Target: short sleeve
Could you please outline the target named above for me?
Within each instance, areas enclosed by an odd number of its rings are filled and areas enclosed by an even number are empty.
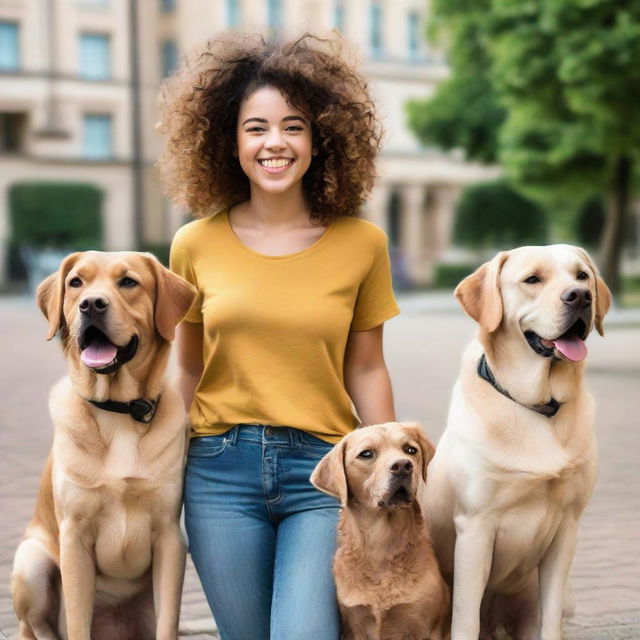
[[[191,284],[197,289],[197,294],[189,310],[185,315],[183,319],[189,322],[196,323],[203,323],[202,308],[202,293],[197,281],[188,250],[184,245],[184,238],[179,229],[176,234],[172,243],[170,253],[170,269],[175,273],[183,278]]]
[[[375,253],[371,267],[359,288],[355,306],[351,329],[357,331],[363,331],[371,329],[398,315],[400,311],[395,299],[392,284],[390,261],[387,247],[386,236],[383,236],[374,249]]]

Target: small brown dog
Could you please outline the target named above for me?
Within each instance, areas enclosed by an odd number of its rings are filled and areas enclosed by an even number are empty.
[[[55,428],[52,450],[42,477],[35,514],[15,555],[12,589],[21,640],[68,638],[72,640],[141,640],[177,638],[185,552],[179,524],[187,433],[183,403],[178,391],[164,382],[173,330],[192,303],[193,287],[165,268],[151,254],[85,252],[67,256],[58,272],[48,277],[38,288],[37,301],[49,322],[49,340],[59,331],[70,374],[51,391],[49,405]]]
[[[440,573],[420,506],[420,500],[427,474],[427,466],[434,453],[434,447],[418,425],[389,423],[362,428],[350,433],[323,458],[312,474],[311,481],[318,489],[339,498],[343,506],[338,531],[338,547],[334,562],[334,572],[345,640],[438,640],[448,637],[450,593]]]

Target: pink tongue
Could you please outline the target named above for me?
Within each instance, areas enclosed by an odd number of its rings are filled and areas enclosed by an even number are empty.
[[[588,351],[585,342],[577,336],[572,336],[568,338],[560,338],[553,341],[556,348],[568,359],[574,361],[581,361],[586,358]]]
[[[116,355],[117,351],[117,347],[109,342],[100,339],[96,339],[82,351],[81,356],[82,362],[89,367],[94,368],[102,367],[112,362]]]

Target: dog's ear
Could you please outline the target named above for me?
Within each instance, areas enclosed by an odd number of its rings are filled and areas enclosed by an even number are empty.
[[[47,336],[47,340],[51,340],[57,332],[65,323],[63,312],[64,294],[64,285],[66,277],[81,254],[79,251],[64,258],[57,272],[50,275],[38,285],[36,292],[36,301],[40,309],[49,322],[49,332]]]
[[[402,423],[405,428],[409,430],[414,439],[418,442],[422,455],[422,467],[421,472],[423,480],[426,482],[427,478],[427,469],[428,465],[435,453],[435,446],[426,435],[421,425],[417,423]]]
[[[503,315],[503,308],[499,282],[500,273],[508,257],[508,252],[500,252],[491,260],[483,264],[473,273],[460,282],[456,288],[454,294],[467,314],[489,333],[495,331],[500,325]]]
[[[580,255],[584,258],[592,272],[595,282],[595,325],[599,334],[603,337],[604,333],[603,319],[610,307],[612,298],[610,290],[600,275],[597,267],[587,251],[581,248],[577,248]]]
[[[182,278],[165,267],[151,254],[146,254],[145,256],[154,272],[156,283],[156,295],[154,313],[156,328],[161,337],[168,341],[173,341],[175,334],[175,328],[180,321],[188,311],[195,297],[196,291],[192,285]]]
[[[346,436],[337,444],[333,448],[330,452],[325,455],[315,468],[310,477],[311,483],[318,489],[339,499],[342,507],[346,506],[348,499],[348,492],[346,474],[344,465],[345,443]]]

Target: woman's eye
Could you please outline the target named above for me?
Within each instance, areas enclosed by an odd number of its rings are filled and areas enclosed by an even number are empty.
[[[583,271],[579,271],[576,277],[579,280],[587,280],[589,277],[587,273]]]
[[[294,125],[286,128],[287,132],[288,131],[296,132],[303,131],[303,127]]]
[[[528,284],[533,284],[538,283],[541,281],[539,277],[535,275],[531,275],[523,281]]]
[[[264,128],[260,127],[252,127],[246,130],[246,132],[252,133],[259,132],[263,132],[264,130]]]
[[[137,281],[130,277],[124,277],[119,281],[118,285],[121,287],[126,288],[131,288],[136,286],[139,284]]]
[[[369,459],[373,458],[374,454],[373,450],[367,449],[359,453],[357,457],[360,458],[365,459]]]
[[[416,448],[412,446],[408,446],[405,450],[406,453],[410,455],[416,455],[418,451],[417,448]]]
[[[75,288],[81,287],[82,285],[82,280],[77,277],[73,277],[69,282],[69,286]]]

